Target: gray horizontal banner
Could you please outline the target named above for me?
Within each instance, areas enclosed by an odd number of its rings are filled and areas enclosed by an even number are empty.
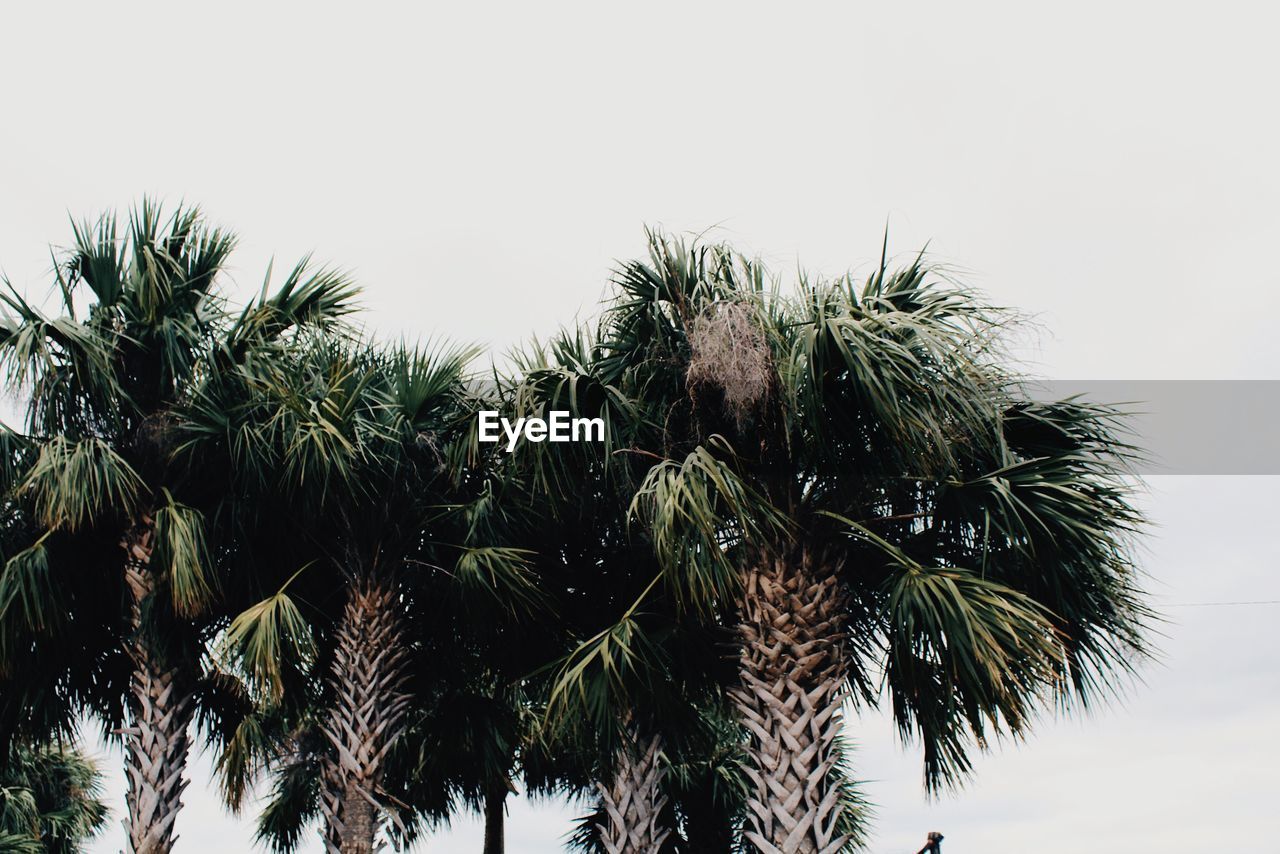
[[[1052,380],[1027,385],[1026,389],[1034,399],[1047,401],[1074,397],[1092,403],[1113,405],[1129,415],[1121,422],[1131,433],[1125,438],[1142,450],[1146,458],[1135,465],[1135,474],[1170,475],[1280,475],[1280,380],[1094,380],[1090,381]]]

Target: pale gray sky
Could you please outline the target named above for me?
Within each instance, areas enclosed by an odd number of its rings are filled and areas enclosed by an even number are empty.
[[[1280,277],[1268,254],[1280,233],[1280,120],[1273,105],[1280,64],[1273,43],[1280,13],[1260,3],[970,3],[710,4],[327,4],[27,4],[0,12],[0,269],[34,296],[49,285],[47,244],[68,239],[66,218],[126,205],[145,193],[197,202],[243,235],[234,281],[243,294],[255,289],[273,252],[282,265],[307,250],[354,271],[366,287],[370,324],[387,335],[445,334],[502,348],[595,306],[612,259],[639,251],[643,223],[717,232],[778,263],[834,272],[871,263],[887,220],[894,249],[909,253],[924,241],[998,301],[1036,314],[1046,333],[1029,353],[1044,376],[1072,379],[1280,379]],[[944,830],[949,854],[1082,851],[1158,850],[1169,854],[1266,847],[1280,705],[1275,607],[1171,608],[1163,659],[1126,703],[1081,722],[1046,723],[1035,739],[985,758],[971,787],[934,805],[921,798],[916,754],[896,746],[883,720],[854,721],[860,769],[881,809],[874,852],[913,852],[929,829]],[[1147,504],[1159,524],[1145,560],[1160,602],[1277,599],[1274,478],[1153,478]],[[179,827],[187,853],[247,850],[247,824],[224,816],[206,788],[208,762],[197,762]],[[514,854],[558,851],[568,810],[513,808],[509,850]],[[425,850],[479,851],[478,830],[468,824]],[[119,850],[115,829],[93,851]]]

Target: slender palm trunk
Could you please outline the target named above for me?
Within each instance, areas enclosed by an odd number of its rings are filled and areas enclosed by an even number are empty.
[[[375,841],[385,813],[395,815],[380,791],[382,764],[387,752],[403,735],[409,697],[402,691],[406,678],[407,659],[393,585],[374,579],[355,579],[350,586],[349,596],[338,631],[331,680],[335,698],[322,727],[334,753],[323,771],[322,792],[323,835],[329,854],[371,854],[375,849]]]
[[[602,847],[607,854],[657,854],[671,831],[662,824],[662,816],[667,799],[662,790],[663,770],[660,760],[662,746],[660,736],[641,737],[633,727],[633,743],[618,750],[614,777],[609,783],[599,785],[606,820],[599,827]]]
[[[491,787],[486,793],[484,807],[484,818],[485,822],[483,854],[505,854],[505,801],[509,790],[506,785]]]
[[[126,759],[127,803],[126,829],[130,854],[169,854],[174,842],[173,825],[181,806],[181,795],[187,784],[184,776],[190,745],[188,732],[193,710],[192,694],[180,668],[169,664],[156,639],[144,624],[144,613],[154,595],[156,578],[151,562],[154,545],[154,521],[145,516],[125,534],[122,544],[125,551],[125,581],[130,594],[131,636],[126,646],[134,667],[130,680],[129,725],[123,730]]]
[[[840,793],[833,770],[837,762],[843,677],[841,606],[844,594],[834,574],[803,550],[797,558],[765,556],[747,573],[742,601],[740,682],[733,699],[751,735],[752,766],[747,770],[753,784],[748,801],[747,840],[763,854],[836,854],[849,840],[839,833]]]

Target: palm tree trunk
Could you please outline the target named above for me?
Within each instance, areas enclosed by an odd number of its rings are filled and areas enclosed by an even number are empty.
[[[815,562],[812,555],[802,550],[798,560],[766,556],[746,575],[739,628],[743,647],[740,662],[740,682],[733,699],[751,735],[752,767],[747,770],[753,785],[748,801],[746,839],[763,854],[837,854],[849,840],[839,833],[840,793],[832,771],[837,762],[844,669],[841,614],[844,594],[833,572]]]
[[[403,735],[409,697],[402,691],[406,678],[407,655],[403,645],[400,617],[390,583],[369,579],[353,580],[337,635],[331,678],[334,700],[323,724],[323,731],[334,752],[323,772],[321,806],[324,819],[323,835],[329,854],[372,854],[384,813],[395,820],[395,811],[380,791],[382,764],[387,752]]]
[[[606,854],[654,854],[661,849],[671,830],[662,825],[662,816],[667,799],[662,790],[663,769],[660,762],[661,740],[659,736],[639,737],[633,726],[631,744],[617,751],[617,764],[614,776],[608,785],[600,784],[600,790],[605,819],[599,827],[602,847]]]
[[[509,790],[507,786],[492,786],[486,793],[484,808],[484,817],[485,821],[483,854],[505,854],[505,801]]]
[[[144,625],[143,612],[154,592],[156,578],[151,562],[154,545],[154,521],[145,516],[125,534],[122,544],[125,551],[125,581],[130,594],[131,635],[126,647],[134,666],[130,681],[129,724],[123,731],[126,760],[127,794],[126,829],[130,854],[168,854],[174,844],[173,825],[181,806],[181,795],[187,784],[184,775],[190,745],[188,731],[192,715],[192,695],[178,667],[170,666],[154,635]]]

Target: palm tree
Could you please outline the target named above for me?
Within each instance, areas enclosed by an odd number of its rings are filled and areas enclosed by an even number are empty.
[[[22,854],[70,854],[82,850],[84,844],[105,827],[108,811],[101,798],[101,775],[90,760],[75,750],[61,747],[34,747],[23,745],[12,748],[5,762],[0,768],[0,850]]]
[[[411,838],[418,818],[445,815],[452,795],[433,778],[414,786],[405,776],[409,743],[441,688],[440,671],[465,649],[468,633],[455,611],[512,607],[535,596],[521,551],[494,543],[491,484],[481,467],[472,466],[474,420],[465,376],[471,350],[374,346],[351,338],[321,336],[254,376],[229,428],[219,420],[228,403],[210,399],[207,423],[196,416],[186,428],[194,434],[221,434],[233,493],[254,494],[246,508],[273,502],[291,512],[241,520],[257,582],[268,595],[235,617],[225,644],[257,695],[259,711],[233,733],[223,759],[230,802],[238,807],[250,776],[268,766],[276,774],[277,796],[263,817],[262,836],[280,848],[292,848],[305,818],[318,810],[328,851],[371,852],[385,826],[402,840]]]
[[[562,331],[545,345],[522,353],[504,404],[517,416],[543,416],[560,409],[605,422],[603,443],[560,446],[525,444],[510,456],[512,473],[536,497],[523,512],[536,514],[535,563],[543,591],[554,598],[559,630],[546,654],[557,660],[547,692],[544,735],[560,755],[578,755],[590,775],[583,782],[567,777],[565,791],[596,796],[597,808],[581,820],[573,841],[580,850],[596,852],[735,851],[745,817],[744,732],[730,716],[727,692],[737,674],[720,652],[733,624],[733,611],[708,600],[699,609],[684,606],[659,584],[662,571],[645,528],[627,524],[627,510],[652,462],[652,455],[634,448],[651,429],[645,396],[634,374],[620,373],[613,383],[602,378],[603,362],[596,336],[583,328]],[[846,784],[852,832],[861,833],[855,788]]]
[[[795,295],[786,297],[765,267],[724,247],[684,243],[651,233],[649,258],[621,265],[598,345],[583,372],[604,388],[620,389],[645,416],[621,456],[647,462],[630,511],[652,541],[670,597],[703,614],[731,606],[737,614],[738,677],[733,701],[750,735],[746,841],[765,854],[843,851],[852,845],[839,738],[843,700],[865,708],[888,700],[903,736],[921,740],[928,787],[956,783],[969,769],[969,749],[1002,732],[1022,734],[1044,702],[1089,702],[1143,653],[1142,626],[1148,614],[1137,591],[1128,542],[1142,520],[1129,502],[1123,476],[1132,450],[1122,439],[1120,412],[1080,401],[1034,402],[1000,356],[1000,335],[1012,318],[932,273],[920,257],[892,273],[884,261],[866,281],[802,279]],[[635,644],[622,643],[612,657],[641,656]]]
[[[600,419],[606,424],[601,445],[556,446],[526,443],[510,456],[509,477],[522,483],[532,497],[525,510],[539,515],[536,568],[544,590],[555,597],[559,628],[545,654],[557,661],[546,702],[547,736],[562,754],[583,756],[598,807],[582,827],[580,845],[612,854],[669,850],[675,841],[664,781],[666,766],[663,738],[653,713],[663,698],[674,701],[678,684],[657,638],[673,636],[674,623],[649,609],[640,612],[636,599],[653,590],[651,582],[658,569],[650,543],[626,529],[626,509],[638,482],[631,479],[633,467],[613,456],[637,429],[639,412],[623,388],[606,385],[593,372],[594,338],[586,328],[562,331],[547,344],[516,354],[516,376],[508,381],[502,403],[517,416],[544,418],[557,409]],[[623,638],[652,647],[655,660],[636,668],[628,657],[612,658]]]
[[[24,729],[39,737],[70,732],[79,713],[94,713],[123,736],[126,757],[128,846],[132,852],[168,852],[183,789],[191,723],[201,696],[211,687],[199,663],[220,581],[212,556],[217,546],[200,506],[202,470],[173,460],[178,413],[202,386],[244,362],[263,358],[290,329],[330,324],[348,311],[352,291],[341,277],[325,270],[309,276],[304,262],[294,269],[282,289],[232,316],[218,293],[217,279],[235,242],[228,232],[206,226],[195,208],[179,208],[167,219],[152,202],[143,202],[121,236],[114,215],[74,228],[74,246],[54,269],[63,315],[49,318],[11,287],[0,296],[5,312],[0,328],[0,369],[10,384],[27,392],[25,433],[4,432],[5,567],[0,582],[0,678],[6,679],[0,731],[5,741]]]
[[[409,739],[404,764],[395,773],[401,784],[396,796],[419,810],[434,803],[444,805],[435,814],[445,819],[462,807],[479,813],[484,823],[483,854],[504,854],[506,843],[505,823],[507,798],[524,787],[528,791],[537,791],[533,774],[522,780],[530,763],[537,765],[545,755],[540,749],[537,700],[528,694],[522,675],[509,669],[512,662],[487,643],[449,644],[450,669],[439,668],[434,675],[435,688]],[[527,634],[509,634],[516,660],[525,658],[517,649]],[[476,630],[463,628],[460,635],[474,638]]]

